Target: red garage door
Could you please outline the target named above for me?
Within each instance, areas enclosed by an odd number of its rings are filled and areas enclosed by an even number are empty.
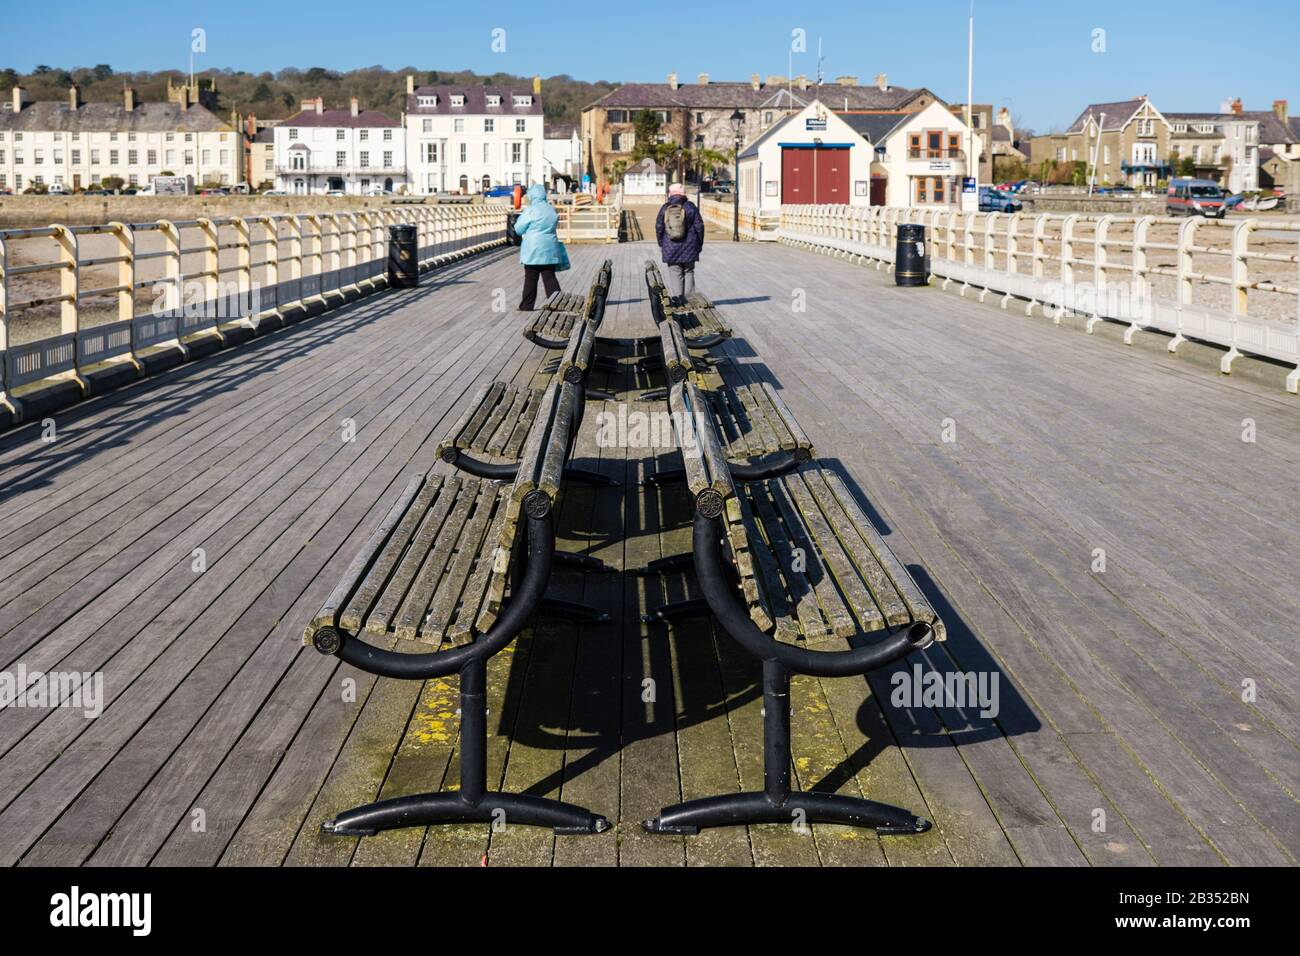
[[[799,148],[784,147],[782,151],[782,202],[786,204],[825,204],[849,202],[849,149],[844,147]]]

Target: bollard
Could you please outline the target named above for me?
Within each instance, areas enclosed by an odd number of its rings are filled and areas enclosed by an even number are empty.
[[[389,233],[388,270],[389,288],[413,288],[419,285],[418,249],[418,236],[416,226],[412,224],[399,224],[390,226]]]
[[[895,261],[895,281],[898,286],[926,286],[929,280],[929,264],[925,252],[925,229],[923,225],[914,223],[902,223],[897,228],[897,237]]]

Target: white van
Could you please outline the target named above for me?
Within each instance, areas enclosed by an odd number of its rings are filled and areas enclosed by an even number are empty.
[[[66,195],[70,193],[70,191],[63,183],[56,182],[49,185],[47,191],[49,195]]]

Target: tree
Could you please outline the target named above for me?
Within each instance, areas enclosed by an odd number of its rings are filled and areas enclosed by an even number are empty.
[[[113,190],[122,189],[126,182],[120,177],[114,176],[104,177],[101,183],[102,188]]]
[[[634,135],[633,159],[640,159],[648,157],[657,158],[658,137],[660,128],[660,122],[656,112],[643,109],[638,111],[633,115]]]
[[[261,82],[254,91],[252,97],[253,101],[258,102],[270,102],[273,98],[273,93],[269,84],[265,82]]]
[[[1190,177],[1195,176],[1196,168],[1195,159],[1191,156],[1185,156],[1178,159],[1175,167],[1178,175],[1186,177]]]
[[[91,71],[96,81],[103,81],[109,79],[113,74],[113,70],[109,64],[98,64]]]

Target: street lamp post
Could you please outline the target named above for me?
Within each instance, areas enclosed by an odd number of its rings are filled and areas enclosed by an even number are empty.
[[[733,129],[734,141],[733,206],[733,242],[739,242],[739,159],[740,149],[743,143],[742,134],[744,114],[737,108],[730,116],[730,122]]]
[[[704,146],[704,138],[702,134],[696,134],[694,138],[696,163],[697,169],[697,208],[701,208],[702,198],[703,160],[702,153]]]

